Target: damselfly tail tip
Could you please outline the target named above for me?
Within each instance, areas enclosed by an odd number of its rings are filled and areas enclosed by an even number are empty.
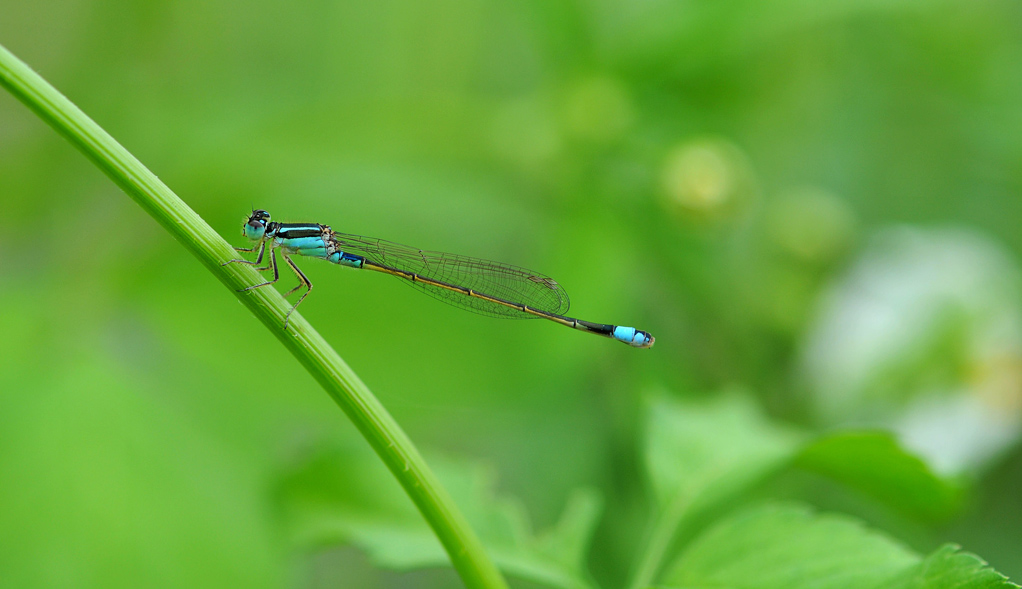
[[[655,337],[651,334],[644,331],[638,330],[630,345],[639,348],[651,348],[655,342]]]
[[[612,333],[612,337],[633,347],[642,348],[648,348],[653,346],[655,339],[652,335],[647,332],[630,327],[620,326],[616,326]]]

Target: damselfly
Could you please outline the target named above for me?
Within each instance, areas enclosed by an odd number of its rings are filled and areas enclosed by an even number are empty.
[[[284,328],[288,325],[290,315],[312,290],[312,284],[289,256],[296,255],[318,258],[352,268],[373,270],[401,278],[408,284],[439,300],[463,309],[485,315],[504,318],[544,318],[566,326],[618,340],[634,347],[650,348],[655,340],[650,333],[630,327],[593,323],[564,316],[570,305],[566,292],[556,281],[545,275],[516,266],[453,254],[427,251],[379,239],[335,232],[329,226],[313,223],[283,223],[271,221],[267,210],[254,210],[243,225],[243,235],[257,243],[251,248],[234,248],[243,252],[258,252],[255,261],[237,259],[224,262],[254,265],[261,271],[273,270],[273,279],[244,289],[245,291],[274,284],[279,278],[276,254],[277,249],[300,283],[283,296],[289,296],[303,287],[307,288],[285,317]],[[259,268],[264,259],[269,247],[269,264]]]

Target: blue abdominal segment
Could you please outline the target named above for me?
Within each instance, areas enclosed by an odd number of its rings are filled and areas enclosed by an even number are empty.
[[[648,347],[652,345],[653,338],[646,332],[631,327],[616,326],[612,334],[615,339],[635,347]]]
[[[364,258],[339,251],[329,255],[328,261],[341,265],[356,268],[362,268]]]

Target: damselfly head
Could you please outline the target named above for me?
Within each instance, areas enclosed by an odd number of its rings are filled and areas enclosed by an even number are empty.
[[[254,240],[262,239],[265,233],[266,227],[270,220],[270,214],[264,210],[253,210],[243,226],[243,235],[248,238]]]

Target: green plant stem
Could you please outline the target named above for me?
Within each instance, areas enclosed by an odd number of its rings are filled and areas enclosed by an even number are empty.
[[[688,494],[679,492],[656,519],[645,548],[641,553],[643,556],[628,587],[632,589],[642,589],[651,585],[662,567],[672,541],[677,533],[681,521],[690,504]]]
[[[251,266],[239,264],[220,265],[236,256],[234,249],[153,174],[97,124],[25,64],[0,44],[0,84],[74,145],[197,258],[255,314],[312,375],[343,410],[398,480],[438,537],[465,584],[472,588],[506,588],[506,583],[488,556],[482,544],[404,432],[359,378],[314,329],[298,313],[292,314],[287,332],[281,327],[289,305],[274,288],[261,288],[242,293],[236,291],[263,281]]]

